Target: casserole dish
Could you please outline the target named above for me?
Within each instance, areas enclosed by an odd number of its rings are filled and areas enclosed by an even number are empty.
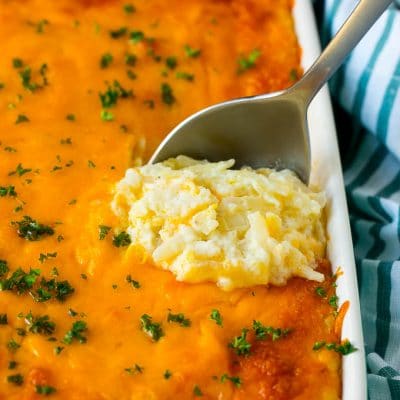
[[[341,305],[347,299],[350,303],[350,307],[345,317],[342,332],[342,338],[348,338],[359,350],[342,359],[343,400],[367,399],[366,378],[366,367],[365,363],[359,299],[352,241],[342,173],[331,104],[327,87],[324,87],[312,103],[309,110],[310,139],[312,152],[312,170],[311,183],[315,184],[323,189],[327,195],[328,199],[327,213],[328,257],[334,270],[338,267],[344,272],[337,281],[337,293]],[[310,0],[296,0],[293,12],[297,34],[302,51],[302,66],[306,70],[318,56],[320,52],[320,47],[315,20]]]

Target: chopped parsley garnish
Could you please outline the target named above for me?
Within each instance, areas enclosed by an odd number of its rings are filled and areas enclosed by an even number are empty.
[[[328,301],[330,306],[334,308],[336,311],[338,307],[338,296],[334,295],[330,297]]]
[[[74,121],[76,120],[76,116],[73,114],[67,114],[66,117],[67,120],[70,121]]]
[[[46,236],[50,236],[54,234],[54,229],[47,225],[42,224],[28,216],[24,216],[21,221],[13,221],[12,224],[17,226],[17,232],[20,237],[30,241],[37,241],[41,239]]]
[[[113,236],[113,238],[112,242],[115,247],[125,247],[131,244],[131,239],[129,235],[129,234],[124,231],[123,231],[118,234]]]
[[[271,337],[273,341],[277,340],[288,335],[291,331],[291,329],[287,328],[284,329],[280,328],[275,328],[270,326],[266,326],[262,325],[262,323],[258,321],[253,321],[253,329],[255,333],[256,339],[260,340],[264,340],[267,336],[267,335]]]
[[[100,116],[103,121],[109,122],[114,120],[114,114],[111,112],[107,110],[102,110],[100,114]]]
[[[7,376],[7,382],[10,383],[11,383],[17,386],[20,386],[24,383],[24,379],[22,375],[20,374],[14,374],[16,375],[11,375]]]
[[[13,67],[17,69],[22,68],[24,65],[24,63],[22,59],[18,58],[13,58],[12,63]]]
[[[229,347],[231,347],[235,351],[237,355],[246,355],[250,354],[251,345],[252,344],[247,341],[247,337],[248,329],[244,328],[243,327],[241,335],[234,337],[230,343],[229,342]]]
[[[70,284],[67,280],[62,281],[58,281],[55,279],[47,280],[43,277],[40,282],[40,286],[33,295],[34,299],[39,302],[43,302],[48,300],[54,298],[61,302],[65,301],[66,298],[75,292],[75,290]]]
[[[46,78],[47,67],[48,69],[47,64],[42,64],[42,65],[39,70],[39,74],[41,75],[42,79],[42,85],[38,84],[39,83],[32,82],[32,72],[30,67],[26,67],[22,70],[18,72],[23,87],[27,90],[32,92],[36,90],[37,89],[39,89],[48,84],[47,77]]]
[[[91,168],[96,168],[96,166],[94,162],[90,160],[88,160],[88,167]]]
[[[298,74],[297,70],[293,68],[294,69],[291,69],[289,74],[290,80],[294,82],[298,80]]]
[[[190,319],[186,318],[185,317],[183,313],[174,314],[170,312],[168,314],[167,321],[170,322],[174,322],[178,324],[183,327],[189,327],[191,326],[191,322]]]
[[[154,109],[155,105],[155,104],[154,100],[150,99],[147,99],[143,101],[143,104],[147,106],[150,109]]]
[[[46,385],[36,385],[35,388],[36,393],[47,396],[52,394],[56,392],[56,390],[54,387]]]
[[[4,151],[6,151],[12,153],[14,153],[18,151],[14,148],[10,146],[6,146],[5,148],[4,146]]]
[[[173,93],[172,89],[170,85],[166,83],[162,83],[161,88],[161,97],[163,102],[168,105],[172,105],[176,100]]]
[[[216,324],[220,326],[222,326],[223,322],[223,319],[219,311],[220,310],[214,309],[211,311],[210,318],[211,320],[215,321]]]
[[[170,379],[172,375],[171,370],[170,372],[167,368],[167,371],[166,369],[163,375],[164,379],[168,380],[169,379]]]
[[[199,386],[197,385],[195,385],[193,389],[193,392],[194,396],[198,397],[202,397],[203,395],[203,394]]]
[[[7,196],[12,197],[16,197],[17,195],[16,190],[15,192],[15,187],[10,185],[6,187],[0,186],[0,197],[4,197]]]
[[[123,7],[124,12],[128,14],[131,14],[135,12],[136,10],[135,6],[132,4],[125,4]]]
[[[176,74],[176,78],[185,80],[190,81],[194,81],[194,75],[189,73],[183,72],[177,72]]]
[[[140,283],[137,281],[133,279],[132,278],[130,274],[126,276],[126,281],[131,285],[132,285],[133,288],[138,289],[141,287]]]
[[[0,82],[0,90],[3,89],[4,89],[5,85],[4,83]]]
[[[2,314],[0,314],[0,325],[7,325],[8,323],[8,318],[6,313]]]
[[[72,144],[72,140],[69,136],[68,138],[62,139],[60,140],[60,144],[64,145],[68,144],[68,145]]]
[[[13,361],[9,361],[8,365],[8,369],[10,369],[11,370],[16,368],[18,364],[16,361],[12,360]]]
[[[177,58],[173,56],[170,56],[166,58],[165,63],[168,68],[171,69],[171,70],[176,68],[177,64]]]
[[[104,240],[108,234],[111,229],[111,227],[104,225],[100,225],[98,226],[99,230],[99,240]]]
[[[136,72],[135,74],[132,70],[127,70],[127,75],[129,79],[134,80],[137,78]]]
[[[59,355],[62,351],[64,348],[65,347],[60,346],[56,346],[54,349],[54,351],[55,355]]]
[[[106,53],[102,55],[100,59],[100,67],[103,69],[108,68],[112,62],[113,61],[113,57],[110,53]]]
[[[136,64],[137,59],[136,55],[129,53],[128,52],[125,56],[125,61],[126,65],[133,66]]]
[[[21,163],[19,163],[14,171],[12,171],[7,175],[11,176],[17,174],[19,176],[23,176],[23,175],[32,171],[32,169],[28,168],[24,168]]]
[[[40,274],[40,269],[32,269],[27,273],[20,268],[17,268],[8,279],[4,279],[0,281],[0,291],[7,290],[16,290],[17,294],[22,294],[30,290],[36,282],[37,278]]]
[[[327,295],[326,290],[322,287],[318,287],[315,289],[315,293],[319,296],[323,298],[326,298]]]
[[[241,56],[238,60],[239,67],[238,68],[238,72],[239,74],[244,72],[250,69],[255,67],[257,61],[261,55],[261,51],[257,49],[253,49],[247,56]]]
[[[3,260],[0,260],[0,278],[7,274],[9,271],[9,269],[7,261]]]
[[[16,332],[18,336],[22,336],[20,337],[26,336],[26,330],[22,328],[16,328]]]
[[[51,321],[48,315],[38,316],[33,316],[31,312],[25,316],[25,321],[26,323],[29,327],[29,332],[36,334],[49,335],[53,334],[55,330],[55,323]]]
[[[143,367],[137,364],[136,363],[133,367],[125,368],[124,370],[130,374],[142,374],[144,369]]]
[[[152,317],[146,314],[143,314],[140,318],[141,326],[142,330],[155,341],[158,341],[161,337],[165,336],[163,331],[160,323],[158,323],[152,322]]]
[[[234,376],[230,376],[227,374],[223,374],[221,377],[221,382],[223,383],[229,380],[230,381],[237,387],[241,387],[242,382],[240,378],[241,377]]]
[[[201,51],[202,50],[193,48],[189,45],[185,45],[184,48],[185,53],[188,57],[192,58],[196,58],[200,56],[201,55]]]
[[[27,116],[23,114],[19,114],[16,119],[15,124],[26,123],[30,121],[28,117]]]
[[[22,346],[13,339],[10,339],[8,343],[7,344],[7,348],[13,353],[14,353]]]
[[[331,342],[332,343],[327,343],[324,341],[315,342],[313,346],[313,350],[316,351],[321,350],[319,349],[325,348],[328,350],[334,351],[343,355],[344,356],[352,353],[358,350],[358,349],[351,344],[350,341],[346,340],[341,343],[337,343]]]
[[[143,32],[141,31],[133,31],[131,32],[130,33],[130,41],[133,43],[138,43],[144,40],[145,37]]]
[[[104,93],[100,92],[99,95],[101,103],[103,108],[110,108],[115,106],[120,98],[126,98],[133,97],[133,90],[127,90],[122,87],[119,82],[115,80],[112,85],[108,85],[107,89]]]
[[[126,35],[128,30],[126,27],[121,27],[121,28],[114,30],[112,30],[108,33],[110,33],[110,37],[114,39],[118,39]]]
[[[50,258],[54,258],[57,257],[57,252],[52,252],[54,253],[49,253],[43,254],[45,253],[40,253],[39,257],[39,261],[42,263],[46,260]]]
[[[82,344],[87,342],[87,337],[83,335],[87,330],[87,326],[86,322],[79,320],[77,321],[76,321],[72,324],[72,328],[65,334],[63,341],[66,344],[70,345],[75,340]]]
[[[49,24],[49,21],[45,19],[41,19],[36,25],[36,32],[40,34],[44,32],[44,27]]]

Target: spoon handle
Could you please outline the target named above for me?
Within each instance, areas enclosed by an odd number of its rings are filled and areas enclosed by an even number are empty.
[[[392,2],[392,0],[360,0],[358,4],[351,14],[319,57],[301,79],[289,90],[300,94],[308,105],[316,94],[329,79],[342,63],[346,57],[354,48],[373,25],[385,10]]]

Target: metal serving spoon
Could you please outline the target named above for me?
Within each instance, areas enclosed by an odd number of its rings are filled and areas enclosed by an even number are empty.
[[[307,110],[311,100],[332,75],[392,1],[388,0],[360,0],[357,6],[338,32],[320,56],[300,80],[287,90],[224,102],[204,109],[187,118],[171,131],[152,156],[149,162],[154,163],[182,154],[198,159],[206,159],[210,161],[217,161],[235,158],[237,168],[244,165],[256,168],[269,166],[280,169],[288,168],[296,172],[306,184],[310,180],[311,160],[307,119]]]

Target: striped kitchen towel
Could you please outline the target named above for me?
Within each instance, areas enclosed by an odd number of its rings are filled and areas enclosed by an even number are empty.
[[[335,113],[344,169],[348,204],[350,211],[361,304],[362,319],[368,370],[368,393],[371,400],[400,400],[400,89],[400,2],[395,2],[384,14],[354,51],[331,81],[331,93],[336,104]],[[357,0],[317,0],[315,4],[320,17],[321,37],[324,45],[341,25],[356,4]]]

